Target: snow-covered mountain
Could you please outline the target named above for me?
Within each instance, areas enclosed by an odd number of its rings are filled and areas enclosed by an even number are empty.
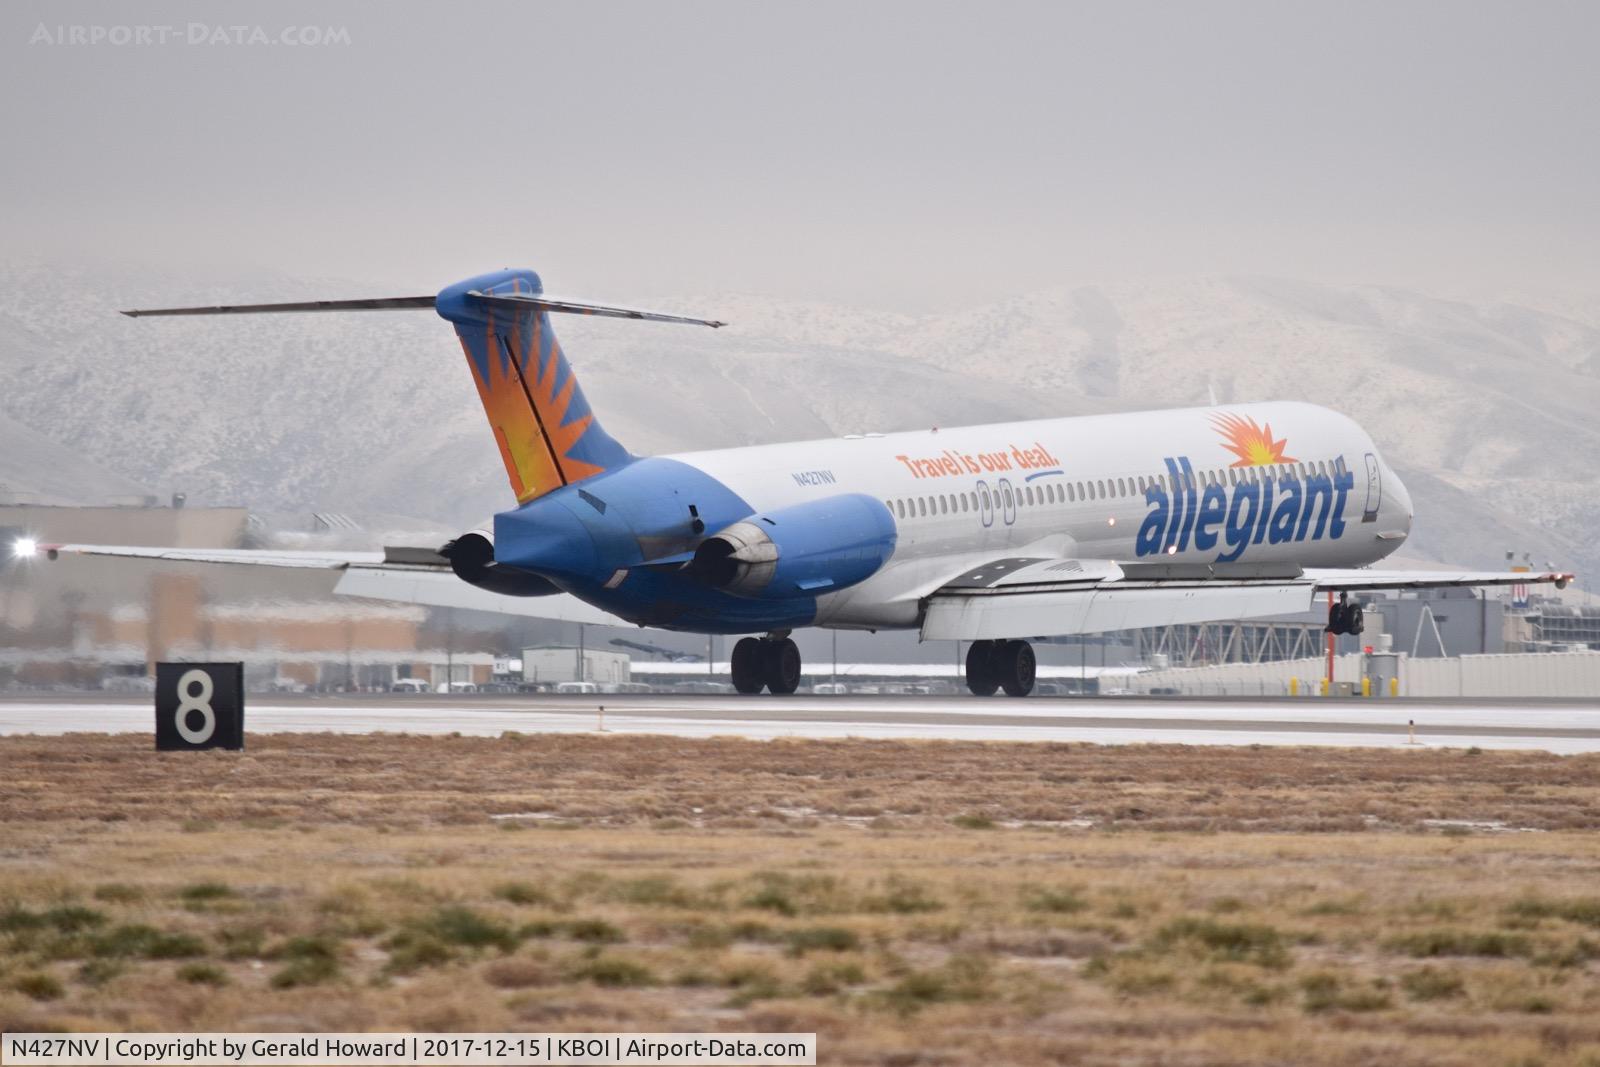
[[[50,439],[0,414],[0,505],[14,503],[56,505],[84,503],[125,502],[150,495],[147,489],[127,478],[85,459],[71,448]]]
[[[1047,291],[926,316],[727,294],[649,300],[608,293],[609,299],[719,316],[733,323],[724,330],[567,318],[556,325],[594,407],[615,437],[642,453],[882,430],[1221,401],[1306,399],[1344,410],[1370,428],[1411,487],[1420,513],[1409,555],[1494,565],[1508,548],[1592,571],[1600,556],[1587,532],[1600,523],[1600,329],[1573,299],[1462,303],[1389,288],[1312,285],[1284,280],[1213,278]],[[0,406],[0,448],[22,433],[66,448],[39,461],[59,467],[61,496],[86,498],[111,491],[83,480],[85,470],[206,501],[289,511],[389,512],[466,526],[508,503],[508,489],[458,348],[446,325],[427,313],[129,320],[114,313],[125,306],[390,294],[390,287],[247,272],[199,277],[127,267],[58,267],[1,265]]]

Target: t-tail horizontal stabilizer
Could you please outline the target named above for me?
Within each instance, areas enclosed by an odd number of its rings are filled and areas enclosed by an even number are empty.
[[[224,305],[124,310],[120,314],[133,317],[302,312],[378,310],[433,310],[437,297],[430,295],[410,297],[334,300],[238,305]]]
[[[464,279],[433,295],[123,310],[130,317],[361,311],[432,310],[453,325],[468,362],[518,504],[632,462],[634,457],[604,430],[586,399],[550,325],[549,313],[568,314],[721,327],[724,321],[556,298],[545,294],[540,277],[534,271],[508,269]]]
[[[121,314],[132,317],[311,312],[435,310],[437,297],[423,296],[233,305],[225,305],[123,310]],[[723,321],[553,298],[542,295],[494,294],[473,291],[466,294],[470,300],[491,306],[530,311],[543,311],[707,326],[715,329],[727,325]]]

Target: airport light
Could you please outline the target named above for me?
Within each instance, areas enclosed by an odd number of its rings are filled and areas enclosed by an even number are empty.
[[[38,552],[38,543],[34,538],[25,537],[14,540],[12,547],[13,557],[21,559],[33,558]]]

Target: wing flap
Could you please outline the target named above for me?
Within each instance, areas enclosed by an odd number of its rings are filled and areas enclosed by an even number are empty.
[[[333,589],[336,595],[347,596],[569,622],[622,626],[631,624],[565,593],[531,597],[514,597],[493,593],[465,583],[447,571],[415,570],[362,566],[347,569]]]
[[[1227,619],[1270,617],[1303,613],[1311,608],[1315,590],[1307,583],[1262,583],[1167,587],[1151,584],[1060,590],[1033,589],[977,595],[956,593],[935,595],[929,601],[922,629],[922,639],[964,640],[1005,639],[1101,632]]]
[[[1346,591],[1551,584],[1563,588],[1574,576],[1563,572],[1538,573],[1437,570],[1306,569],[1274,564],[1109,563],[1102,561],[1007,558],[968,568],[935,591],[925,600],[922,639],[967,640],[1006,639],[1104,632],[1167,625],[1300,615],[1312,610],[1319,594]]]
[[[430,548],[390,547],[381,552],[182,548],[72,544],[39,544],[38,551],[54,558],[64,555],[133,558],[166,562],[241,565],[342,571],[333,592],[338,595],[563,621],[609,625],[629,625],[625,621],[567,594],[530,597],[512,597],[486,591],[456,578],[447,560]]]
[[[953,595],[936,595],[929,600],[921,629],[922,640],[970,640],[1014,638],[1089,632],[1084,627],[1094,595],[1092,590],[1065,590],[1008,597]]]

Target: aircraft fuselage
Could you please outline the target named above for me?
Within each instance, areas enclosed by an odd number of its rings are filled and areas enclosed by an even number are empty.
[[[1409,533],[1413,508],[1406,490],[1363,429],[1340,413],[1308,403],[1270,402],[878,434],[642,458],[549,493],[495,518],[496,559],[547,576],[560,588],[633,623],[704,633],[751,633],[814,625],[866,629],[916,627],[920,600],[964,567],[1005,556],[1129,562],[1293,564],[1304,567],[1363,567],[1393,552]],[[837,589],[817,575],[775,584],[753,597],[708,585],[689,563],[704,538],[748,518],[758,529],[789,530],[805,505],[828,501],[847,506],[853,522],[848,557],[875,562],[869,575]]]

